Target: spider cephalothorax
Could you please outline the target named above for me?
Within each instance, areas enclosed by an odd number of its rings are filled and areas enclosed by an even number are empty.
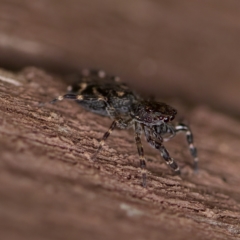
[[[191,154],[194,160],[194,169],[197,170],[197,166],[198,160],[197,155],[197,151],[193,144],[193,136],[189,127],[183,123],[175,124],[175,125],[171,123],[177,113],[175,109],[164,103],[142,99],[128,88],[125,84],[120,81],[119,77],[109,76],[103,71],[96,71],[84,70],[78,82],[68,88],[69,93],[58,97],[50,102],[53,103],[66,99],[74,100],[86,109],[90,111],[101,115],[108,116],[113,119],[113,121],[108,131],[104,134],[97,150],[92,159],[96,160],[97,155],[112,131],[117,127],[124,129],[131,127],[133,127],[135,132],[135,140],[137,147],[140,160],[140,166],[142,170],[143,186],[146,186],[146,163],[143,148],[141,142],[141,134],[144,134],[147,142],[154,148],[158,150],[165,161],[175,172],[180,173],[179,167],[163,145],[163,141],[169,140],[171,138],[178,132],[185,131],[187,140]]]
[[[131,114],[131,116],[139,122],[148,125],[157,125],[162,123],[163,122],[168,123],[166,122],[172,121],[177,113],[177,111],[167,104],[154,101],[144,101],[144,100],[137,103],[135,107],[134,105],[134,110]]]

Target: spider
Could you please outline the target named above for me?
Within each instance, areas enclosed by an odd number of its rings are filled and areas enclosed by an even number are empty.
[[[183,123],[173,124],[171,123],[177,113],[175,109],[164,103],[151,100],[144,100],[128,88],[127,85],[121,82],[119,77],[107,75],[104,71],[90,70],[83,70],[79,81],[68,88],[68,93],[58,97],[51,101],[52,104],[58,101],[65,99],[73,100],[86,109],[97,114],[110,117],[113,121],[109,129],[103,136],[99,144],[99,147],[91,159],[96,160],[97,155],[102,148],[112,131],[117,127],[123,129],[133,128],[135,132],[135,139],[140,161],[140,167],[142,170],[142,183],[143,187],[146,187],[146,160],[145,160],[143,147],[141,141],[141,134],[144,134],[147,142],[154,148],[158,150],[165,161],[175,173],[180,174],[180,170],[177,164],[163,145],[163,141],[166,141],[173,137],[179,132],[185,132],[190,152],[193,158],[193,167],[196,172],[198,168],[198,163],[197,150],[193,144],[193,135],[189,127]]]

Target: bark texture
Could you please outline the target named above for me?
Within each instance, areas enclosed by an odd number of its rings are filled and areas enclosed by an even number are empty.
[[[100,153],[96,165],[88,161],[98,146],[98,141],[111,124],[111,120],[85,111],[73,102],[66,101],[53,105],[48,104],[38,108],[38,102],[47,102],[65,92],[66,86],[59,78],[36,68],[27,68],[15,74],[1,70],[0,75],[0,229],[1,239],[117,239],[240,239],[240,226],[239,222],[240,210],[240,160],[239,143],[240,123],[230,117],[201,106],[188,110],[176,100],[170,101],[191,123],[200,160],[200,171],[196,176],[191,169],[192,160],[188,151],[185,136],[178,136],[165,144],[171,154],[182,168],[182,176],[173,176],[157,152],[145,145],[145,152],[148,163],[148,189],[141,188],[141,175],[138,166],[139,162],[132,131],[114,131]]]

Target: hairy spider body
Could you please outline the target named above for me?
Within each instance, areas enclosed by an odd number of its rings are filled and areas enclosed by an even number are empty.
[[[191,154],[194,160],[194,169],[197,170],[197,166],[198,160],[197,155],[197,151],[193,144],[193,136],[189,127],[182,123],[174,125],[170,122],[174,119],[177,112],[174,108],[164,103],[142,99],[128,88],[118,77],[110,76],[106,75],[104,71],[95,71],[83,70],[80,81],[67,88],[70,92],[51,101],[51,103],[65,99],[70,99],[75,101],[86,109],[99,115],[108,116],[113,119],[113,121],[108,131],[104,134],[97,150],[92,159],[96,160],[97,155],[112,131],[117,127],[124,129],[133,127],[135,132],[135,140],[137,147],[140,160],[140,165],[142,172],[143,186],[146,187],[146,163],[144,155],[144,152],[141,141],[141,134],[144,134],[148,143],[154,148],[158,150],[165,161],[175,173],[180,173],[179,167],[163,145],[163,141],[166,141],[175,136],[176,132],[185,131],[187,140]]]

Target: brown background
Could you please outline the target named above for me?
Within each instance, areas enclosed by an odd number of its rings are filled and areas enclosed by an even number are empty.
[[[239,84],[240,1],[145,1],[57,1],[26,1],[7,0],[0,2],[0,67],[7,69],[0,72],[0,238],[8,239],[169,239],[240,239],[240,173],[240,156],[239,147],[240,123],[235,117],[240,117],[239,98]],[[59,94],[64,93],[67,84],[63,80],[66,75],[78,72],[83,68],[100,68],[120,76],[134,89],[147,95],[165,99],[179,110],[179,116],[184,116],[191,124],[200,158],[200,174],[194,175],[191,168],[192,160],[188,152],[185,138],[180,136],[165,145],[182,169],[182,177],[174,176],[165,165],[158,153],[144,144],[148,168],[148,189],[142,189],[137,154],[132,131],[115,131],[99,156],[99,162],[95,165],[88,161],[98,146],[98,141],[111,123],[109,119],[94,115],[69,102],[38,108],[38,102],[47,102]],[[4,78],[13,79],[15,84],[5,82]],[[25,66],[36,66],[41,68],[30,68]],[[22,85],[16,87],[16,81]]]
[[[67,1],[47,0],[36,1],[22,0],[21,2],[13,0],[0,0],[0,60],[1,66],[12,68],[20,68],[30,65],[40,66],[58,73],[63,72],[67,73],[84,68],[100,68],[114,74],[120,75],[137,90],[160,97],[178,97],[192,104],[205,104],[240,116],[239,98],[240,80],[240,25],[240,2],[236,0],[226,1],[222,0],[186,1],[149,1],[145,0],[137,1],[132,0],[126,1],[107,0],[103,1],[85,1],[71,0]]]

